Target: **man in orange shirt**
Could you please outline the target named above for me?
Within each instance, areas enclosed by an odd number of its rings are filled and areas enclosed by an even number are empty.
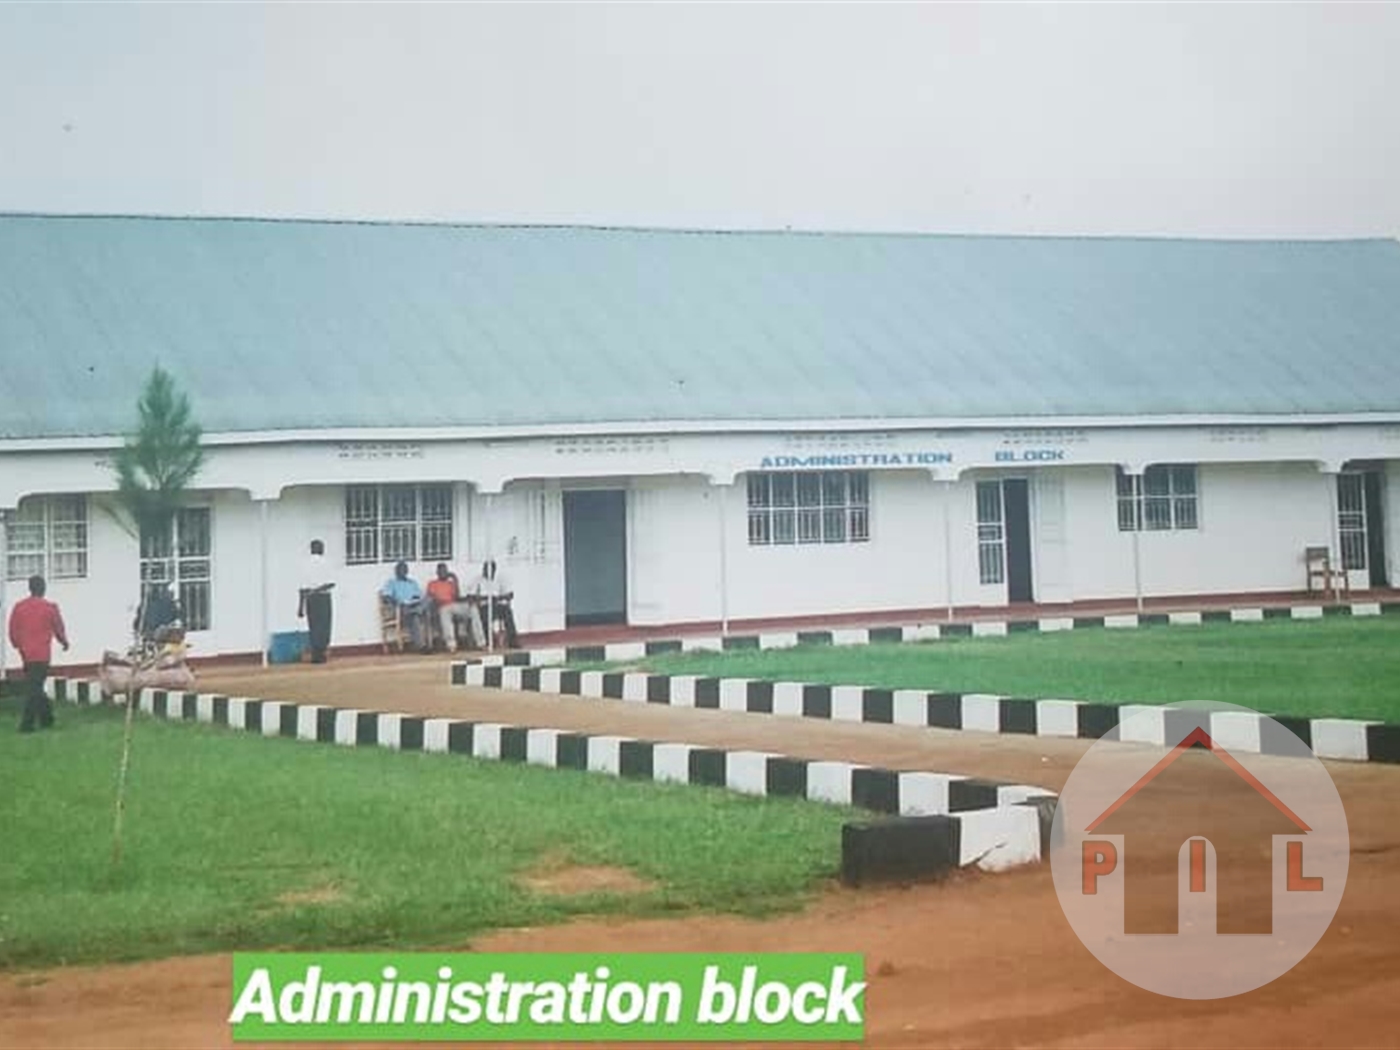
[[[445,644],[450,652],[456,650],[457,642],[454,620],[465,619],[471,644],[477,647],[480,635],[475,607],[462,598],[458,577],[453,574],[445,563],[439,563],[436,568],[436,578],[428,583],[427,593],[439,618],[440,631]]]
[[[42,576],[34,575],[28,582],[30,596],[14,605],[9,622],[9,639],[22,658],[27,686],[26,702],[20,726],[20,733],[34,732],[36,722],[41,728],[51,728],[54,722],[52,706],[43,689],[51,663],[52,642],[57,639],[65,651],[70,649],[63,618],[57,605],[45,599],[46,582]]]

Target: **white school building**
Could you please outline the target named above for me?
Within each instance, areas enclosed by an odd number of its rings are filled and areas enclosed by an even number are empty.
[[[333,647],[378,644],[376,592],[399,558],[424,582],[444,560],[466,581],[491,556],[511,580],[522,634],[599,624],[678,625],[821,615],[1305,591],[1307,548],[1324,547],[1355,589],[1390,588],[1400,577],[1400,245],[1393,241],[1259,242],[676,231],[105,217],[0,216],[0,548],[6,608],[40,572],[67,617],[76,665],[127,642],[141,578],[170,580],[186,608],[196,656],[258,654],[272,633],[296,629],[298,570],[310,539],[323,538],[336,575]],[[207,463],[171,536],[137,539],[113,513],[111,452],[134,427],[139,389],[157,362],[172,372],[206,432]]]

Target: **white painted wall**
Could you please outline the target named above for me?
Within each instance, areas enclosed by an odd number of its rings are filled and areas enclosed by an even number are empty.
[[[721,528],[725,528],[732,557],[734,522],[740,518],[731,508],[744,505],[745,489],[735,485],[724,492],[701,477],[635,479],[628,492],[629,620],[640,625],[721,619],[720,556]],[[722,502],[727,513],[721,517]]]
[[[720,529],[728,546],[728,617],[737,619],[917,608],[940,609],[948,602],[945,540],[952,549],[953,598],[958,605],[1001,605],[1006,588],[979,584],[976,551],[975,486],[979,477],[1030,477],[1034,585],[1039,602],[1133,596],[1132,534],[1118,531],[1113,468],[1099,465],[972,470],[951,486],[915,469],[871,471],[871,539],[868,543],[751,547],[747,540],[746,487],[742,473],[728,490],[721,527],[719,488],[696,474],[514,482],[492,497],[457,482],[455,570],[466,583],[493,554],[515,586],[517,619],[524,633],[562,629],[565,607],[561,488],[588,483],[628,488],[629,619],[635,624],[663,624],[720,618]],[[1199,530],[1141,533],[1143,588],[1147,596],[1301,589],[1303,548],[1331,542],[1330,478],[1310,463],[1206,463],[1198,467]],[[344,565],[343,487],[332,484],[289,487],[268,504],[268,631],[304,629],[295,616],[301,563],[311,538],[322,538],[338,582],[334,600],[333,645],[374,644],[379,638],[375,593],[393,570],[388,564]],[[111,497],[97,494],[89,503],[89,576],[83,580],[52,580],[50,594],[63,608],[75,643],[67,662],[95,663],[104,649],[125,647],[137,597],[138,545],[102,508]],[[213,506],[213,626],[191,638],[197,655],[258,651],[263,647],[259,504],[244,491],[223,490],[203,496]],[[1387,463],[1388,556],[1392,584],[1400,580],[1400,459]],[[434,564],[416,562],[410,571],[425,584]],[[10,581],[7,599],[22,597],[23,581]],[[948,536],[944,530],[944,492],[950,489]]]
[[[124,650],[131,642],[131,628],[139,595],[138,574],[139,570],[138,545],[134,534],[129,534],[109,512],[110,502],[104,498],[91,498],[88,507],[88,576],[83,579],[50,579],[47,596],[60,605],[73,647],[66,656],[55,646],[55,662],[90,663],[100,661],[104,648]],[[8,583],[8,599],[12,603],[27,595],[26,581],[15,580]],[[11,650],[7,650],[10,667],[19,666],[18,658]]]
[[[870,541],[862,543],[749,546],[747,538],[746,487],[736,485],[727,508],[730,614],[733,619],[849,612],[939,605],[945,597],[942,517],[934,481],[925,471],[873,471],[870,478]]]
[[[1198,467],[1198,530],[1144,531],[1140,534],[1142,583],[1145,596],[1302,589],[1305,583],[1303,552],[1308,545],[1329,545],[1331,532],[1328,486],[1332,480],[1309,464],[1211,464]],[[1131,597],[1134,593],[1132,533],[1117,530],[1115,474],[1111,467],[1065,469],[1066,505],[1071,548],[1071,589],[1074,597]]]

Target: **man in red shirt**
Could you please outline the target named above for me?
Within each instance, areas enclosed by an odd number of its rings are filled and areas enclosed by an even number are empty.
[[[42,576],[34,575],[28,581],[30,596],[14,605],[9,622],[9,638],[22,657],[28,690],[19,732],[26,733],[34,731],[36,721],[42,728],[51,728],[54,721],[51,703],[44,692],[44,684],[49,672],[53,640],[57,639],[65,651],[70,648],[59,606],[45,599],[46,583]]]

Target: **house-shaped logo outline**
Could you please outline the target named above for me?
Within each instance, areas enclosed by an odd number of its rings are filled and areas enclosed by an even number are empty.
[[[1311,828],[1266,786],[1225,749],[1214,741],[1203,727],[1197,727],[1178,743],[1173,749],[1086,827],[1085,832],[1092,833],[1108,818],[1194,745],[1199,744],[1212,753],[1298,827],[1301,833],[1311,832]]]

